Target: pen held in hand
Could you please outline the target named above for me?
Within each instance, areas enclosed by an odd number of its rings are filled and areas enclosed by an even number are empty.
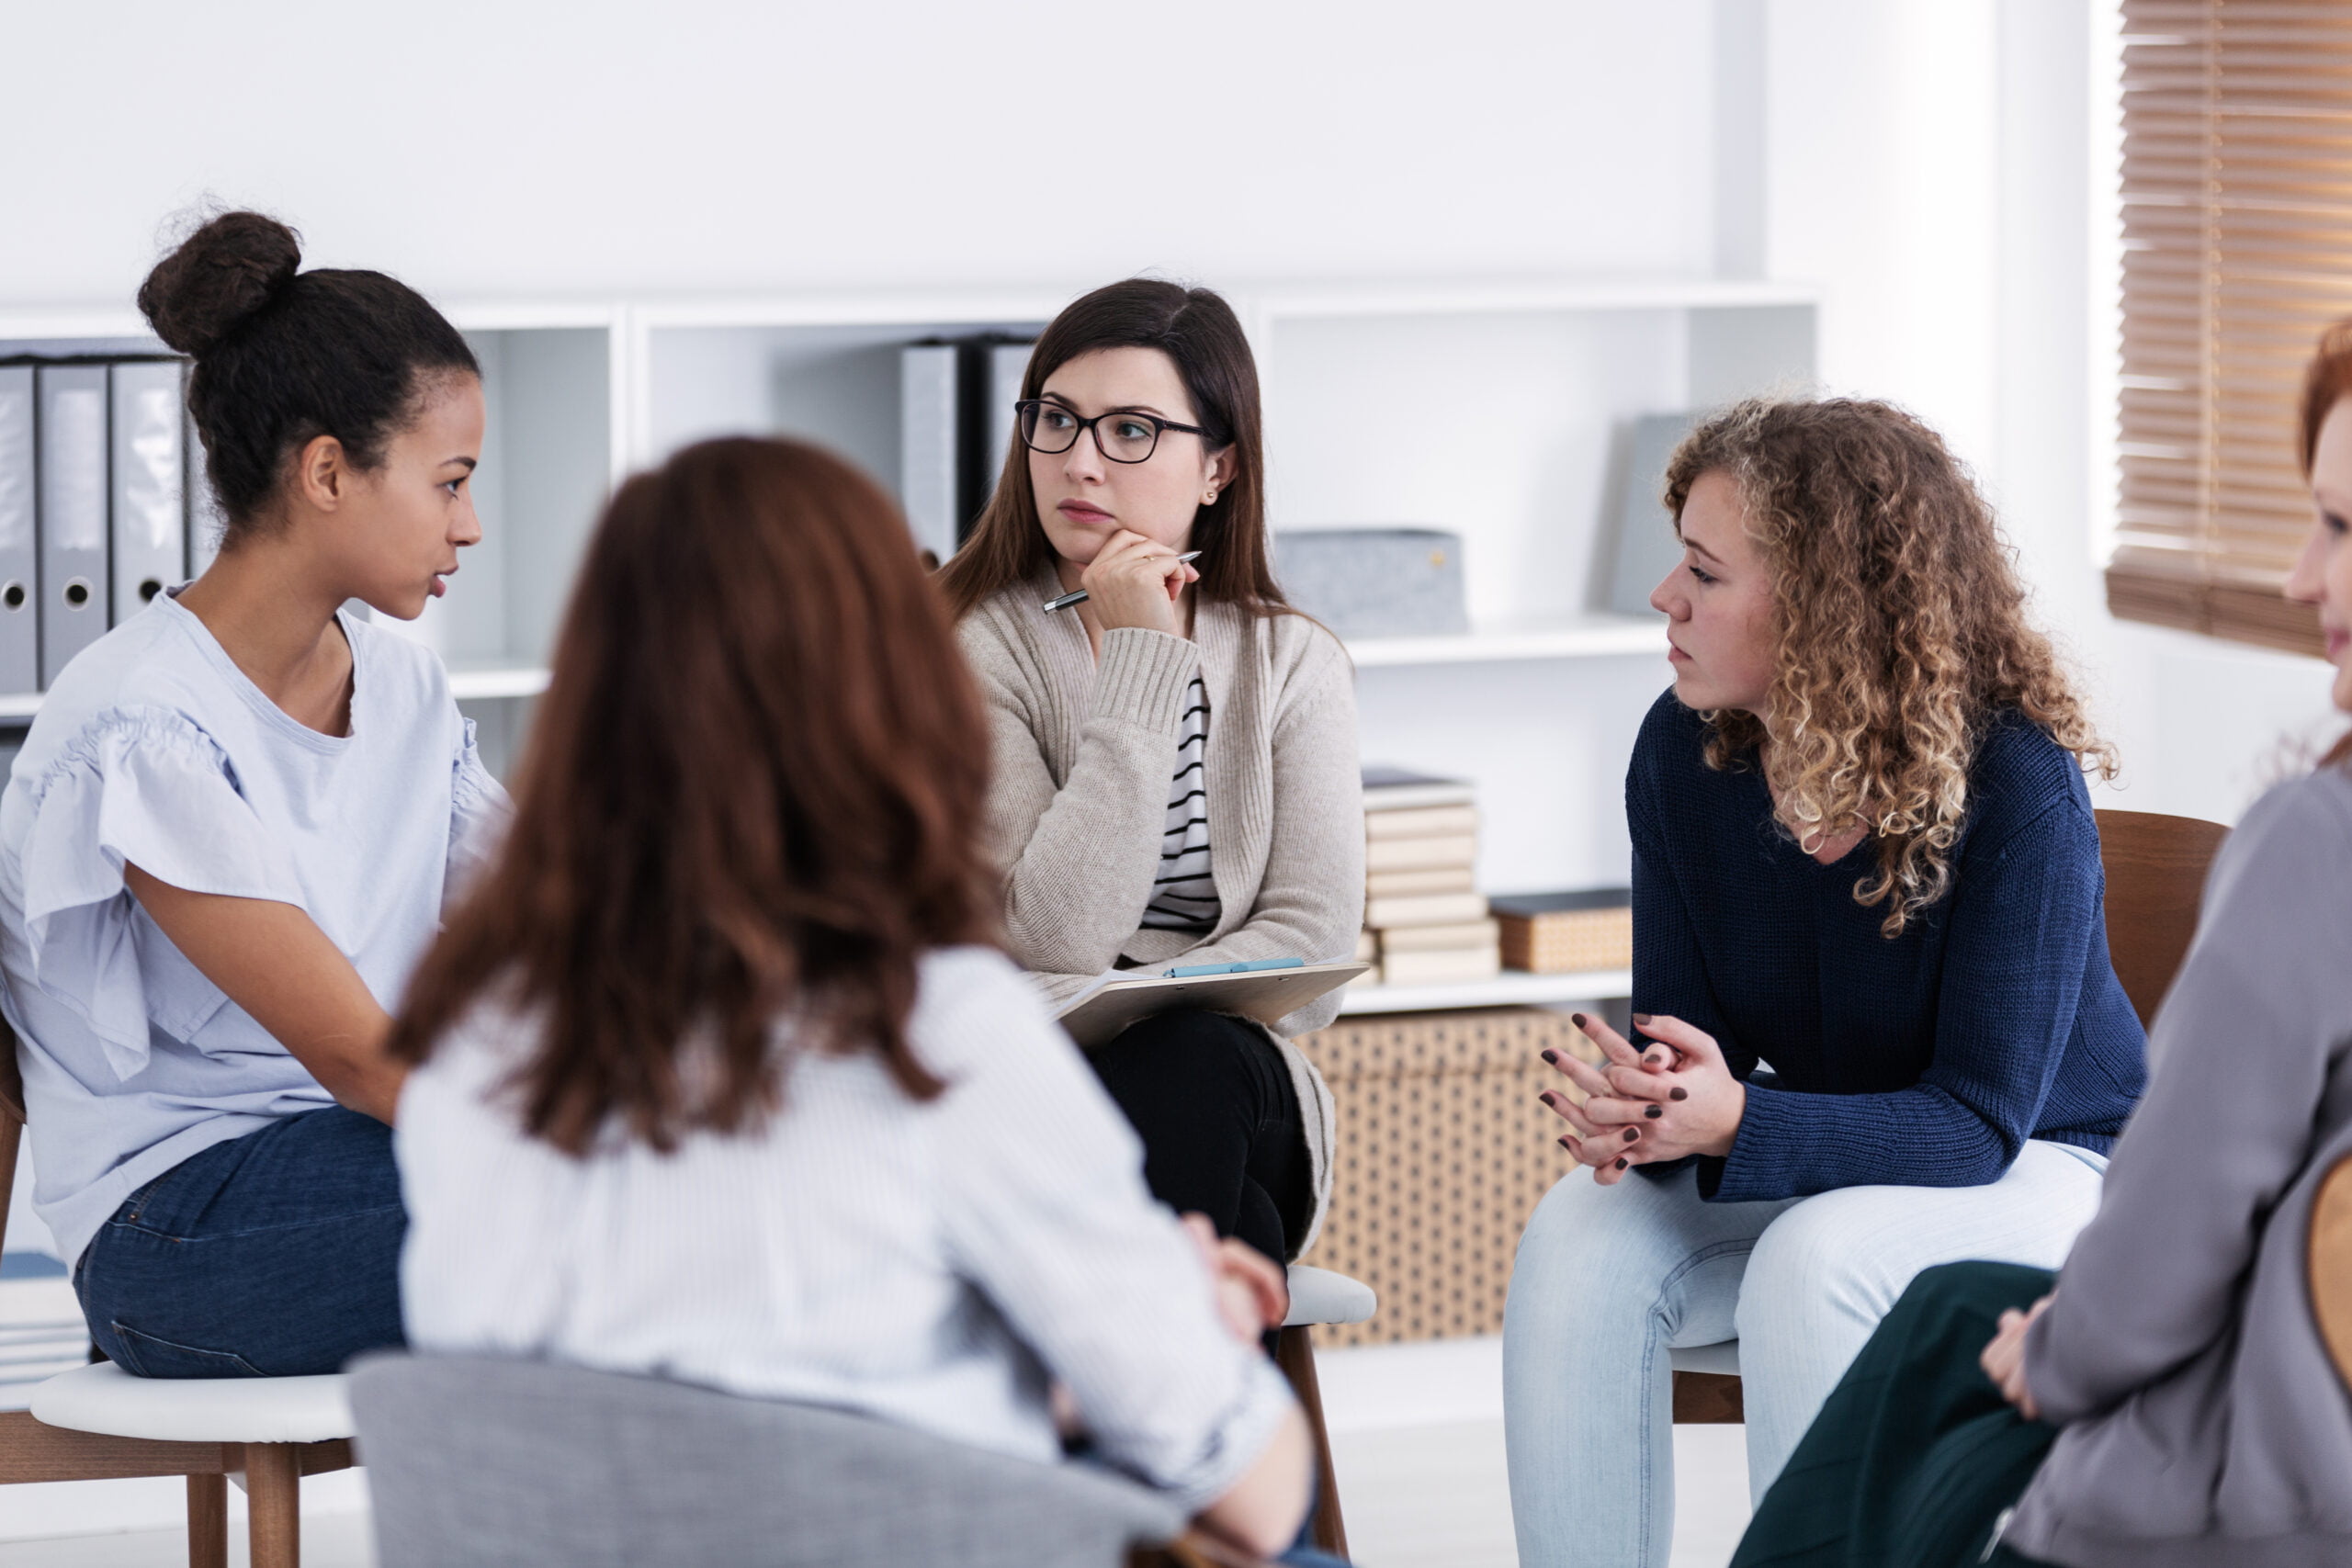
[[[1082,589],[1045,601],[1042,607],[1044,612],[1050,613],[1084,602],[1090,597],[1089,592]],[[1193,551],[1177,556],[1175,559],[1180,564],[1188,563],[1197,558],[1204,552]]]

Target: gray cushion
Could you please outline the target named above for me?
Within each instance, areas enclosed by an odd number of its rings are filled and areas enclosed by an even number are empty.
[[[1118,1568],[1130,1543],[1162,1542],[1182,1529],[1182,1510],[1157,1492],[1083,1466],[1042,1466],[865,1417],[808,1405],[747,1399],[672,1382],[511,1359],[381,1354],[355,1363],[348,1391],[373,1498],[380,1568],[632,1568],[662,1563],[842,1568],[950,1564],[978,1568]]]

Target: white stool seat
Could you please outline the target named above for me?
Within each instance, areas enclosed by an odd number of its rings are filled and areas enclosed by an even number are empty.
[[[54,1376],[35,1388],[29,1403],[30,1413],[47,1426],[150,1440],[236,1443],[304,1443],[351,1438],[354,1428],[343,1374],[269,1378],[175,1380],[134,1378],[111,1362],[100,1362]]]
[[[1741,1373],[1736,1339],[1706,1346],[1674,1348],[1669,1351],[1673,1371],[1720,1375],[1737,1376]]]
[[[1342,1325],[1367,1321],[1375,1314],[1376,1296],[1370,1287],[1348,1276],[1317,1267],[1294,1264],[1287,1269],[1291,1304],[1283,1326]]]

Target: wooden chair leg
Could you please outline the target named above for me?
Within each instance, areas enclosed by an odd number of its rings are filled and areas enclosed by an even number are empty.
[[[228,1568],[226,1476],[217,1473],[187,1475],[187,1521],[189,1568]]]
[[[249,1568],[300,1568],[300,1551],[299,1513],[300,1459],[297,1444],[247,1444],[244,1452],[249,1515]]]
[[[1277,1337],[1276,1360],[1301,1404],[1316,1450],[1318,1498],[1314,1527],[1315,1546],[1340,1558],[1347,1557],[1347,1544],[1334,1465],[1321,1403],[1308,1325],[1283,1327]]]

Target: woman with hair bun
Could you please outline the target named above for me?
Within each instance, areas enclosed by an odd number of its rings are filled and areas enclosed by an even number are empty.
[[[1700,424],[1673,457],[1666,489],[1684,557],[1650,602],[1668,617],[1675,683],[1643,725],[1625,788],[1634,854],[1635,1047],[1594,1019],[1577,1021],[1608,1060],[1554,1064],[1589,1100],[1543,1096],[1568,1127],[1560,1141],[1593,1175],[1564,1178],[1534,1212],[1521,1244],[1505,1322],[1507,1435],[1520,1556],[1526,1564],[1664,1564],[1672,1514],[1669,1348],[1739,1339],[1751,1493],[1762,1495],[1838,1379],[1917,1273],[1968,1257],[2053,1267],[2098,1206],[2106,1156],[2144,1083],[2144,1034],[2107,954],[2098,840],[2083,772],[2113,768],[2044,637],[2034,630],[1992,513],[1935,433],[1883,402],[1749,401]]]
[[[35,1208],[61,1245],[96,1346],[130,1373],[165,1378],[332,1372],[360,1349],[401,1342],[396,1262],[405,1225],[389,1126],[405,1071],[382,1049],[407,976],[436,932],[452,882],[483,855],[506,810],[433,653],[342,611],[354,599],[401,620],[418,616],[481,534],[469,491],[485,425],[479,367],[461,335],[416,292],[379,272],[300,269],[297,235],[264,215],[234,210],[209,220],[153,270],[138,300],[160,338],[194,360],[187,400],[226,524],[220,556],[198,581],[165,592],[74,660],[48,690],[0,801],[0,956],[35,1143]]]

